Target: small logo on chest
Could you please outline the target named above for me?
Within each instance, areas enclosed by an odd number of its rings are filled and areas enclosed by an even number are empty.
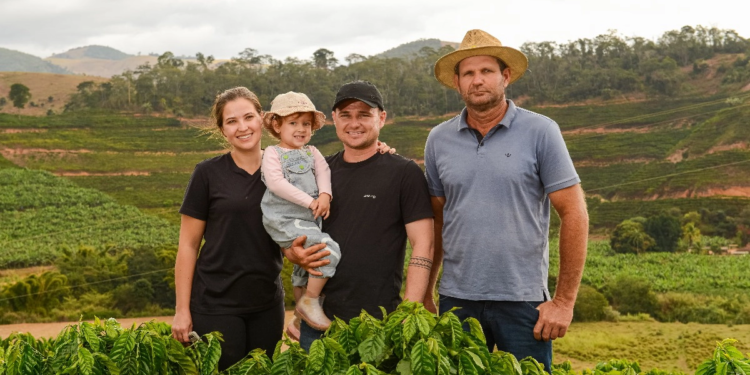
[[[371,195],[367,194],[369,195],[365,195],[362,197],[367,198],[376,199],[376,196],[375,195]]]
[[[505,155],[506,157],[510,157],[512,155],[510,153],[506,153]]]

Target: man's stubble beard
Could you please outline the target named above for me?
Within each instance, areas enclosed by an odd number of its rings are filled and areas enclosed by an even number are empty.
[[[500,89],[499,94],[493,93],[485,100],[479,103],[474,103],[471,99],[471,97],[468,93],[460,92],[460,94],[467,108],[471,109],[478,112],[485,112],[499,105],[505,101],[505,94],[504,89]]]

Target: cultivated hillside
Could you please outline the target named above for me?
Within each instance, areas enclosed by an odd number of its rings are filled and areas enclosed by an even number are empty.
[[[0,47],[0,72],[40,72],[47,73],[70,74],[70,72],[64,68],[35,56],[21,52]]]

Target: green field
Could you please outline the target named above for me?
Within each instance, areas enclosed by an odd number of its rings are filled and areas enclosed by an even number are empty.
[[[18,169],[1,169],[0,174],[0,223],[0,245],[4,250],[0,255],[0,269],[25,267],[52,263],[61,248],[75,248],[81,245],[100,247],[112,246],[135,247],[146,245],[177,244],[177,227],[164,220],[144,214],[135,207],[117,204],[112,198],[97,190],[81,188],[67,180],[53,176],[47,172]]]
[[[746,294],[750,288],[750,256],[719,256],[677,253],[616,254],[611,250],[607,241],[590,241],[582,282],[601,290],[605,289],[606,284],[621,275],[627,275],[645,278],[650,284],[653,290],[659,293],[671,292],[688,293],[711,296],[721,296],[732,298]],[[551,244],[550,259],[550,270],[557,270],[559,266],[559,257],[556,247],[558,243],[554,240]]]
[[[733,326],[690,323],[624,322],[619,323],[597,322],[595,323],[573,323],[565,337],[554,341],[553,348],[554,352],[553,363],[558,363],[568,360],[572,362],[574,370],[593,369],[597,363],[614,359],[637,360],[644,371],[656,368],[667,371],[678,370],[691,375],[700,363],[711,356],[717,342],[725,338],[732,338],[740,340],[736,347],[744,353],[750,352],[750,325],[737,325]]]

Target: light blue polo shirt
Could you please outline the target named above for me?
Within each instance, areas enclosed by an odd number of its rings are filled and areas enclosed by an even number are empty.
[[[512,101],[508,100],[509,107],[503,119],[480,142],[468,126],[466,108],[459,115],[433,128],[428,137],[425,150],[426,177],[431,196],[446,197],[443,215],[444,223],[443,230],[444,268],[439,291],[442,295],[471,300],[516,301],[540,301],[550,299],[547,283],[549,259],[548,235],[550,216],[549,193],[580,183],[557,123],[547,117],[515,106]]]

